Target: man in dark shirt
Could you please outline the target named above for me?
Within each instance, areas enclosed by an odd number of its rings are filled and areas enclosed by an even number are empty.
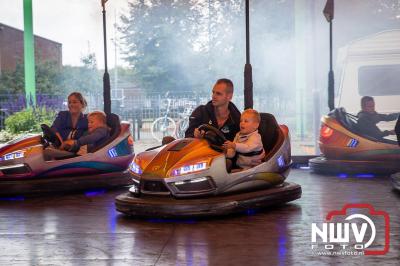
[[[361,100],[361,110],[358,114],[358,120],[357,124],[360,132],[366,135],[374,138],[381,141],[386,139],[384,137],[395,134],[394,130],[388,130],[382,131],[377,127],[377,123],[384,121],[392,121],[397,119],[399,115],[398,113],[388,114],[380,114],[375,111],[375,103],[373,97],[368,96],[364,96]]]
[[[215,84],[212,91],[212,100],[205,105],[201,105],[194,110],[191,115],[189,121],[189,126],[185,133],[186,138],[190,137],[201,138],[203,133],[198,130],[199,125],[208,124],[218,129],[222,132],[226,139],[232,141],[239,130],[240,120],[241,113],[231,101],[233,96],[233,84],[231,80],[227,79],[219,79]]]

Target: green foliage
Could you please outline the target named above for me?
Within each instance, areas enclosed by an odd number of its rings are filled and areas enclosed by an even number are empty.
[[[24,132],[41,132],[40,124],[46,124],[51,125],[57,112],[50,110],[46,109],[46,107],[38,107],[36,108],[25,109],[15,113],[6,118],[5,122],[5,126],[7,131],[13,134]]]
[[[35,69],[36,73],[35,77],[36,81],[36,90],[37,94],[49,94],[58,95],[67,94],[73,91],[79,91],[85,94],[89,92],[100,92],[102,89],[102,76],[96,67],[96,59],[94,54],[89,54],[81,58],[83,65],[78,67],[74,66],[60,66],[53,62],[37,62]],[[12,93],[13,94],[24,93],[24,67],[23,63],[18,63],[16,67],[15,71],[4,71],[0,77],[0,94]]]
[[[60,85],[60,79],[63,75],[61,66],[59,66],[54,62],[47,61],[47,62],[40,63],[36,65],[36,72],[35,76],[36,82],[36,87],[37,93],[46,94],[60,94],[63,92],[63,88]]]
[[[125,45],[126,60],[132,68],[137,81],[144,90],[161,92],[172,91],[205,90],[209,91],[211,86],[217,78],[225,77],[233,79],[234,83],[238,83],[236,79],[241,79],[243,71],[244,59],[244,41],[239,42],[237,37],[238,33],[243,32],[243,0],[212,0],[206,1],[184,0],[177,1],[173,0],[150,0],[148,1],[137,1],[129,3],[129,13],[125,16],[121,16],[122,24],[120,28]]]
[[[62,68],[54,62],[46,61],[48,62],[40,62],[36,64],[35,68],[36,74],[35,73],[36,87],[37,93],[45,93],[60,94],[63,90],[60,86],[59,81],[62,74]],[[7,71],[1,75],[0,80],[0,93],[24,93],[24,63],[17,63],[15,71]]]
[[[26,133],[19,134],[15,134],[8,132],[10,131],[5,130],[1,130],[0,133],[0,143],[4,143],[17,138],[24,135]]]
[[[3,71],[0,77],[0,92],[1,94],[10,93],[23,93],[24,91],[24,68],[23,64],[19,63],[17,63],[15,71]]]
[[[102,74],[97,68],[97,63],[96,58],[94,54],[89,54],[81,58],[82,66],[63,66],[63,74],[60,81],[60,85],[67,94],[74,91],[78,91],[84,94],[88,94],[89,92],[96,93],[101,95],[102,89]]]

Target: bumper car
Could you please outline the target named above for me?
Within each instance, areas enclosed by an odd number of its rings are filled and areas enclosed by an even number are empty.
[[[400,148],[395,141],[385,139],[379,140],[367,135],[363,135],[357,128],[357,117],[347,113],[343,108],[336,108],[329,114],[321,119],[321,125],[319,143],[320,150],[323,156],[309,160],[310,169],[316,173],[325,174],[380,175],[392,174],[396,172],[400,171]]]
[[[118,116],[114,114],[110,114],[107,118],[107,124],[111,128],[110,139],[95,151],[81,156],[75,155],[52,159],[45,158],[44,151],[48,145],[47,141],[40,135],[27,135],[21,138],[9,142],[0,148],[0,196],[6,196],[23,195],[54,192],[61,192],[128,185],[132,183],[131,177],[127,169],[134,156],[133,151],[133,139],[130,134],[129,124],[124,122],[120,123]]]
[[[391,179],[393,187],[398,191],[400,192],[400,172],[399,172],[392,175],[391,174]],[[400,145],[400,116],[397,122],[395,127],[395,131],[397,136],[399,147]]]
[[[183,217],[224,215],[243,211],[254,208],[258,208],[285,203],[301,197],[301,188],[298,184],[284,182],[290,171],[291,161],[290,144],[288,128],[284,125],[279,126],[273,116],[269,114],[261,114],[261,121],[259,131],[262,137],[264,148],[267,154],[262,163],[252,168],[244,170],[236,169],[229,173],[226,168],[226,159],[221,147],[225,140],[222,134],[216,129],[208,125],[202,125],[201,128],[206,132],[203,139],[186,138],[177,140],[156,149],[146,151],[136,155],[129,168],[132,175],[134,183],[127,192],[116,197],[116,210],[130,216],[176,218]]]
[[[394,189],[395,189],[400,192],[400,172],[396,173],[391,175],[391,181]]]

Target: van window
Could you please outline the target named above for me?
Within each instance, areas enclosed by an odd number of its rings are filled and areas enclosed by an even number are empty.
[[[400,95],[400,65],[398,64],[396,65],[386,65],[364,66],[359,68],[358,73],[358,88],[360,96],[377,96],[396,95]]]

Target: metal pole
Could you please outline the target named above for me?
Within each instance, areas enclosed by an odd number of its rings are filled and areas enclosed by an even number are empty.
[[[330,50],[329,55],[330,55],[329,59],[330,57],[330,71],[334,70],[333,69],[333,68],[332,59],[333,61],[332,50],[333,50],[332,47],[332,21],[329,22],[330,29],[330,33],[329,31],[330,37],[329,36],[330,40]]]
[[[330,63],[330,67],[328,77],[328,106],[330,110],[334,110],[334,81],[333,64],[332,49],[332,21],[334,18],[334,0],[327,0],[326,4],[323,10],[323,13],[325,17],[329,23],[329,42],[330,46],[329,49]]]
[[[250,41],[249,20],[249,0],[245,0],[245,7],[246,13],[245,17],[246,21],[246,62],[244,70],[244,109],[254,108],[253,107],[253,92],[252,71],[252,67],[250,63]]]
[[[330,57],[330,67],[328,77],[328,105],[330,110],[332,110],[335,108],[334,105],[334,81],[333,62],[333,58],[332,53],[333,49],[332,44],[332,19],[329,23],[330,27],[330,49],[329,53]]]
[[[24,18],[24,65],[25,83],[26,105],[28,109],[31,105],[36,106],[36,98],[35,75],[35,63],[34,46],[33,23],[32,0],[23,0]]]
[[[105,4],[108,0],[103,0],[101,1],[103,10],[102,9],[103,17],[103,27],[104,47],[104,53],[105,71],[103,77],[103,93],[104,107],[104,111],[107,115],[111,113],[111,100],[110,89],[111,91],[110,84],[110,79],[108,71],[107,62],[107,47],[106,26],[106,15]]]
[[[250,40],[249,21],[249,0],[246,0],[245,12],[246,26],[246,64],[250,64]]]
[[[2,42],[1,44],[3,38],[2,37],[1,35],[3,31],[3,27],[0,23],[0,78],[2,74],[2,62],[1,58],[2,54],[2,48],[1,50],[2,44]]]
[[[117,30],[117,26],[116,19],[117,15],[115,11],[114,31],[114,54],[115,58],[114,69],[114,90],[117,91],[118,89],[118,71],[117,64],[118,66],[117,49],[117,33],[116,35]]]

